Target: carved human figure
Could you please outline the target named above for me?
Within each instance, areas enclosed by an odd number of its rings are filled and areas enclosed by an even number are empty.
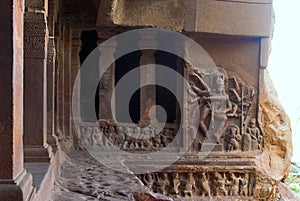
[[[152,188],[154,181],[153,175],[150,173],[148,173],[144,175],[143,178],[143,182],[149,189],[153,189]]]
[[[181,183],[180,181],[179,174],[180,173],[176,173],[174,174],[173,183],[173,189],[175,194],[178,195],[179,195],[179,187]]]
[[[231,196],[238,196],[239,192],[239,183],[240,179],[237,177],[236,177],[234,173],[230,173],[229,176],[228,180],[226,184],[229,186],[228,191],[228,195]]]
[[[154,191],[155,193],[159,193],[165,195],[167,194],[166,189],[167,186],[170,185],[170,182],[169,182],[167,173],[157,173],[156,175],[156,179],[153,185]]]
[[[153,147],[155,148],[159,148],[161,145],[161,137],[159,133],[158,136],[157,134],[154,138],[153,136]]]
[[[114,137],[115,131],[113,126],[109,125],[107,125],[105,129],[105,135],[106,137],[104,141],[105,141],[105,145],[106,147],[111,146],[113,145],[114,141]]]
[[[123,146],[125,139],[125,135],[121,130],[117,130],[116,132],[115,141],[116,145],[121,148]]]
[[[101,146],[103,145],[103,134],[102,130],[98,129],[99,128],[94,128],[94,132],[93,137],[94,145]]]
[[[255,120],[254,118],[250,120],[249,125],[247,129],[247,133],[251,134],[250,135],[252,140],[251,139],[251,144],[252,150],[262,149],[263,141],[263,137],[259,129],[256,125],[256,118]]]
[[[208,178],[205,172],[202,172],[200,179],[200,183],[201,182],[200,184],[202,189],[201,193],[202,191],[202,196],[211,196],[211,191]]]
[[[214,188],[215,186],[214,190],[215,190],[214,194],[217,196],[227,196],[227,191],[225,187],[226,183],[225,179],[224,178],[220,173],[216,172],[214,174],[215,181],[214,179]]]
[[[162,135],[161,138],[161,142],[163,146],[163,147],[167,147],[168,143],[168,136],[166,134],[166,129],[165,131]]]
[[[248,196],[248,190],[249,186],[248,188],[249,178],[249,174],[247,173],[245,173],[244,176],[241,176],[240,181],[240,195],[244,196]]]
[[[183,194],[185,196],[189,196],[190,198],[193,194],[193,190],[195,190],[196,189],[195,182],[193,175],[193,173],[188,173],[187,179],[184,187]]]
[[[227,113],[229,113],[232,109],[232,105],[228,95],[226,94],[225,89],[224,80],[224,76],[222,73],[218,72],[215,74],[215,78],[214,87],[209,97],[204,97],[205,100],[207,100],[207,104],[205,104],[200,112],[200,127],[206,136],[213,137],[215,138],[216,142],[220,143],[219,142],[219,139],[221,132],[226,124],[228,118],[227,117]],[[205,124],[205,121],[209,115],[210,113],[211,115],[210,124],[212,129],[208,135],[208,130]]]
[[[227,145],[227,151],[235,151],[240,149],[240,145],[241,137],[239,130],[239,127],[236,125],[233,124],[228,127],[228,133],[226,137],[228,139],[226,139],[228,144]]]

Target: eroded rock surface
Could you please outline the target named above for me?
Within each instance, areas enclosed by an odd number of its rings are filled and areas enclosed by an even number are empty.
[[[134,175],[127,174],[114,171],[102,165],[94,159],[85,151],[73,151],[68,154],[62,166],[61,175],[57,177],[54,189],[52,191],[52,196],[51,201],[77,201],[90,200],[88,201],[96,200],[108,200],[112,201],[123,200],[133,200],[133,195],[141,193],[149,193],[149,192]]]

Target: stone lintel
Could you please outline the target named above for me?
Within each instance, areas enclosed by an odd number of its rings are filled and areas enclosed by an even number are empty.
[[[196,22],[195,32],[214,33],[223,34],[227,35],[246,36],[270,37],[272,33],[273,13],[273,7],[271,3],[262,4],[253,2],[254,3],[241,2],[221,1],[201,0],[197,0],[197,11]]]
[[[272,0],[236,0],[238,1],[228,0],[219,1],[211,0],[202,0],[174,1],[166,0],[163,5],[159,0],[150,1],[144,0],[132,0],[130,1],[117,1],[113,7],[106,6],[106,11],[112,15],[110,17],[106,15],[106,21],[113,22],[114,24],[119,25],[136,27],[143,26],[153,27],[167,29],[174,31],[184,31],[211,33],[240,36],[259,37],[270,37],[272,33],[273,15],[274,17],[273,11]],[[100,12],[104,13],[101,6],[99,10],[97,25],[99,27],[107,26],[103,21],[104,17]],[[148,6],[140,6],[145,4]]]

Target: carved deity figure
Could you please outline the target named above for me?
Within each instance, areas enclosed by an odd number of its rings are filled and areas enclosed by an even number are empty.
[[[167,173],[160,173],[162,174],[157,173],[156,178],[156,179],[153,185],[154,189],[154,192],[157,193],[164,195],[165,195],[167,194],[166,189],[167,191],[166,187],[171,184],[169,183],[171,182],[169,182]]]
[[[174,176],[173,181],[173,185],[174,193],[177,195],[179,195],[179,187],[181,183],[180,181],[179,174],[180,173],[175,173]]]
[[[229,179],[228,180],[226,184],[229,186],[228,191],[228,195],[231,196],[238,196],[239,192],[239,183],[240,179],[237,177],[236,177],[234,173],[230,173]]]
[[[215,181],[214,179],[214,188],[215,186],[214,190],[215,190],[214,194],[217,196],[227,196],[227,191],[225,187],[226,183],[225,179],[224,178],[220,173],[216,172],[214,174]]]
[[[250,120],[249,125],[247,129],[247,133],[249,133],[251,137],[251,144],[252,150],[262,149],[263,141],[263,137],[260,131],[260,130],[256,125],[256,121],[254,118]]]
[[[207,102],[204,106],[200,112],[200,127],[206,136],[213,137],[215,138],[216,142],[219,142],[219,139],[221,132],[225,126],[228,118],[227,117],[227,113],[228,113],[233,110],[232,109],[232,104],[228,96],[225,91],[224,76],[222,73],[217,71],[214,75],[214,87],[209,97],[204,97],[204,99],[208,101]],[[211,125],[211,129],[210,134],[205,124],[205,120],[206,120],[209,114],[211,114],[210,125]]]
[[[248,190],[249,186],[248,188],[249,178],[249,174],[247,173],[246,172],[244,176],[241,176],[240,181],[240,195],[244,196],[248,196]]]
[[[241,137],[239,130],[239,127],[236,125],[233,124],[229,126],[228,131],[228,136],[227,134],[226,139],[228,142],[227,147],[227,151],[235,151],[240,149],[240,145]]]
[[[206,173],[203,172],[201,175],[200,179],[202,191],[200,192],[202,192],[202,196],[211,196],[211,192],[208,178],[206,174]]]
[[[190,196],[190,198],[193,194],[193,190],[195,190],[196,189],[195,182],[193,175],[193,173],[188,173],[188,175],[184,188],[183,192],[184,196]]]

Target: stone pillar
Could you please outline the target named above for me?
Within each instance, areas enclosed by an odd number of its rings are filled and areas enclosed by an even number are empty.
[[[99,88],[99,117],[100,119],[113,120],[112,112],[115,112],[110,108],[114,107],[115,108],[115,103],[111,103],[112,99],[112,94],[115,84],[115,63],[111,64],[111,65],[106,62],[109,60],[114,60],[114,53],[116,52],[116,48],[117,42],[111,39],[109,45],[105,46],[100,46],[99,48],[101,56],[99,62],[100,72],[100,76],[102,73],[102,77],[100,81]],[[104,67],[108,66],[109,65],[110,65],[108,69],[104,72]],[[105,39],[103,40],[99,40],[99,44],[106,40]]]
[[[47,55],[47,50],[48,34],[46,18],[46,2],[42,1],[36,2],[32,0],[26,0],[26,9],[27,11],[24,16],[24,87],[25,91],[24,98],[24,139],[25,151],[24,149],[25,162],[43,162],[50,161],[51,148],[47,143],[47,67],[47,63],[46,59]]]
[[[76,87],[76,90],[73,91],[75,80],[78,74],[81,66],[80,62],[80,58],[79,54],[81,49],[81,31],[79,30],[73,30],[72,35],[72,41],[71,70],[71,101],[76,101],[77,105],[75,113],[80,117],[80,81]],[[81,121],[80,119],[76,119],[72,118],[75,116],[71,115],[71,133],[73,140],[74,144],[74,148],[77,149],[79,148],[79,144],[78,140],[79,138],[78,133],[74,124]],[[73,114],[72,102],[71,103],[71,113]],[[72,100],[75,96],[76,100]],[[73,95],[74,92],[74,97]]]
[[[148,86],[141,88],[140,93],[140,112],[141,110],[140,117],[140,123],[150,123],[148,117],[149,119],[149,113],[147,112],[156,102],[156,89],[155,85],[151,85],[153,86]],[[156,64],[155,54],[156,50],[152,50],[149,48],[156,48],[157,46],[157,42],[155,36],[151,34],[149,35],[142,33],[140,34],[141,42],[140,40],[140,45],[142,49],[142,54],[140,60],[140,66],[150,64]],[[155,68],[149,68],[145,69],[141,69],[141,85],[149,83],[155,83],[156,76],[155,72]],[[150,115],[156,118],[156,111],[152,111],[154,112]]]
[[[55,121],[55,115],[54,111],[55,99],[55,60],[56,56],[54,32],[55,24],[55,1],[53,0],[49,0],[48,3],[48,23],[49,36],[47,54],[47,140],[50,145],[55,145],[55,141],[53,137],[53,136],[55,132],[54,127]]]
[[[1,65],[0,72],[0,80],[1,84],[0,97],[0,104],[1,108],[0,117],[0,162],[0,200],[7,201],[16,201],[31,200],[33,195],[32,176],[25,171],[23,164],[23,9],[23,1],[6,0],[8,1],[0,1],[0,7],[1,11],[0,18],[1,29],[0,30],[0,39],[2,44],[6,44],[0,46],[0,61]]]
[[[63,108],[64,102],[64,43],[63,45],[64,39],[64,26],[60,24],[58,24],[57,27],[58,31],[57,35],[58,35],[57,39],[58,45],[57,51],[58,63],[58,69],[57,74],[58,72],[57,89],[57,127],[58,125],[57,134],[60,136],[58,137],[63,137],[64,127],[64,106]]]
[[[64,83],[63,88],[64,86],[64,106],[63,104],[64,110],[64,132],[63,134],[68,138],[70,137],[71,131],[71,81],[71,55],[72,51],[71,47],[72,43],[72,32],[70,23],[65,25],[64,38],[64,76],[63,74]]]

